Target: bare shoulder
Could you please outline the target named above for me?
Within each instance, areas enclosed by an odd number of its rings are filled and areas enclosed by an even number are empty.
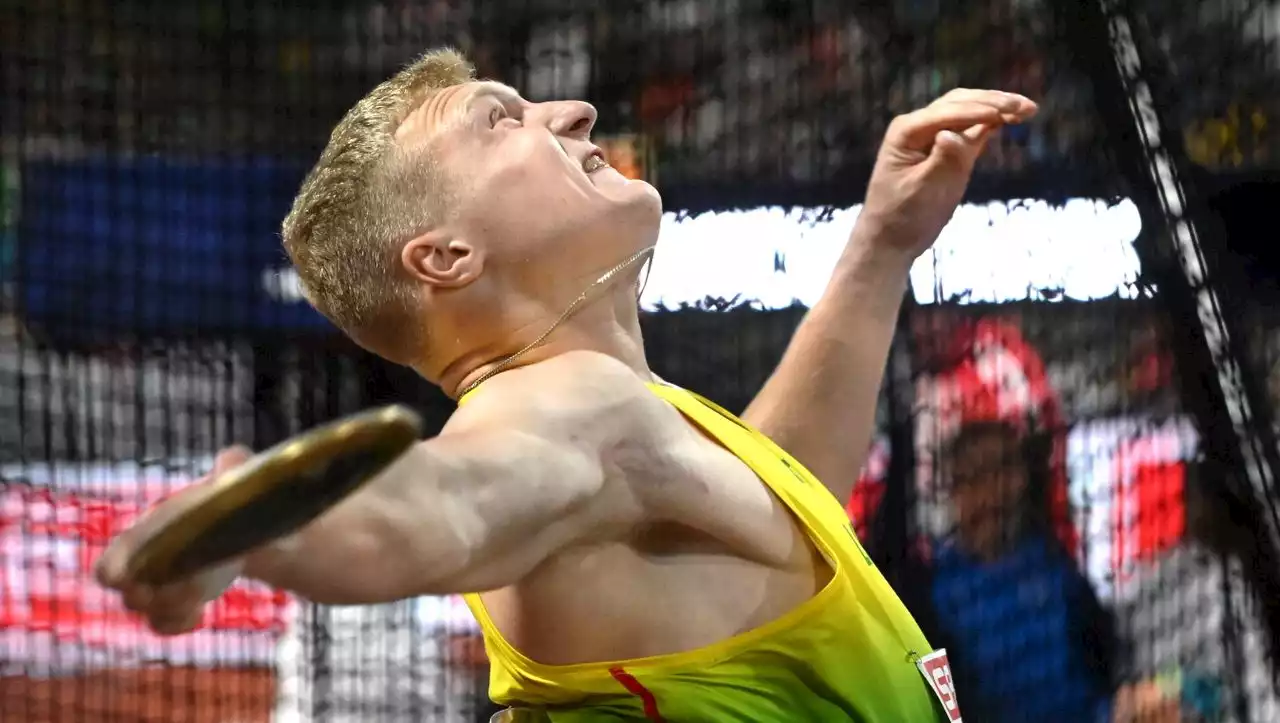
[[[624,489],[646,517],[670,506],[668,486],[653,483],[667,477],[687,445],[673,443],[673,439],[687,442],[690,435],[679,435],[679,413],[650,391],[643,376],[617,359],[593,352],[577,351],[497,375],[484,383],[447,424],[442,434],[472,431],[514,433],[536,438],[541,449],[560,451],[596,464],[604,480],[604,489]]]

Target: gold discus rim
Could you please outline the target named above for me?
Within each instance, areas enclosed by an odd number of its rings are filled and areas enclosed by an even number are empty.
[[[189,506],[143,541],[132,553],[126,565],[126,578],[150,583],[173,576],[169,572],[179,556],[215,525],[270,493],[296,482],[305,469],[356,452],[370,452],[384,449],[388,458],[383,467],[421,439],[424,426],[420,415],[406,406],[395,404],[351,415],[296,435],[252,456],[243,464],[205,483],[205,489],[190,501]],[[357,490],[376,475],[371,474],[354,485],[349,493]],[[326,508],[320,508],[315,515],[323,514]]]

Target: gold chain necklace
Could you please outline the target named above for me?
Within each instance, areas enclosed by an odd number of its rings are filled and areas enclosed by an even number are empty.
[[[500,360],[491,368],[465,387],[458,395],[459,400],[485,381],[505,369],[516,360],[541,344],[565,321],[587,301],[592,291],[608,282],[638,261],[651,258],[655,248],[651,246],[637,252],[605,272],[582,291],[541,335],[524,347]],[[644,290],[641,283],[638,287],[637,295]]]

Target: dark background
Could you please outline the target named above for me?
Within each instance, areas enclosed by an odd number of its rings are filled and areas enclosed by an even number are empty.
[[[1125,526],[1204,513],[1237,534],[1225,543],[1176,534],[1143,563],[1157,581],[1152,595],[1101,600],[1125,640],[1112,657],[1115,692],[1157,680],[1184,720],[1275,720],[1280,713],[1269,685],[1265,595],[1275,559],[1259,548],[1268,528],[1266,506],[1242,484],[1221,402],[1168,255],[1168,235],[1129,161],[1134,133],[1112,110],[1125,102],[1098,73],[1106,40],[1071,22],[1071,6],[1039,0],[845,2],[836,0],[506,0],[192,1],[29,0],[0,3],[0,457],[4,485],[26,485],[37,469],[168,459],[175,483],[190,474],[191,461],[236,440],[263,446],[328,419],[384,402],[410,402],[438,426],[452,410],[449,401],[412,374],[356,351],[304,304],[271,295],[261,276],[285,263],[276,232],[298,182],[347,106],[424,48],[448,42],[468,51],[484,75],[507,81],[531,98],[586,97],[600,108],[600,135],[636,134],[651,151],[649,172],[670,211],[690,214],[765,206],[846,207],[859,203],[879,139],[889,120],[959,85],[1024,92],[1042,104],[1035,122],[1002,135],[981,163],[967,201],[1136,198],[1143,216],[1141,293],[1089,302],[1027,300],[998,305],[947,303],[907,308],[880,412],[882,440],[895,450],[878,479],[885,489],[859,525],[884,569],[909,599],[913,550],[941,534],[917,461],[931,452],[919,434],[920,393],[940,370],[953,329],[991,319],[1015,328],[1042,359],[1063,412],[1063,434],[1116,419],[1185,420],[1210,444],[1180,462],[1202,490],[1171,508],[1147,503]],[[1127,2],[1140,29],[1162,118],[1185,171],[1214,287],[1226,302],[1244,375],[1268,428],[1280,390],[1276,231],[1280,59],[1274,47],[1280,15],[1273,1]],[[100,671],[50,684],[23,672],[3,677],[0,717],[6,721],[139,719],[208,720],[266,714],[261,691],[273,672],[245,684],[230,663],[142,676],[116,670],[109,655]],[[762,310],[739,297],[645,316],[646,343],[656,372],[736,410],[743,408],[780,356],[803,308]],[[298,633],[306,652],[291,673],[311,685],[303,706],[314,720],[404,720],[439,715],[443,693],[416,682],[414,670],[370,672],[390,658],[351,635],[331,609],[309,608]],[[443,633],[407,624],[404,606],[369,610],[361,624],[415,650],[439,646]],[[1208,703],[1188,670],[1196,657],[1213,661],[1218,703]],[[1182,567],[1179,550],[1205,547],[1209,563]],[[1143,662],[1175,648],[1177,664]],[[1100,502],[1085,497],[1072,502],[1080,516]]]

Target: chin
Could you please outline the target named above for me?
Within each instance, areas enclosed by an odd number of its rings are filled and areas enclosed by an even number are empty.
[[[618,195],[610,200],[620,207],[614,212],[626,223],[633,224],[638,236],[643,236],[645,240],[637,248],[642,248],[656,242],[663,210],[662,198],[654,186],[644,181],[631,181],[623,188],[617,189]]]
[[[661,200],[656,191],[650,193],[636,199],[635,203],[626,208],[624,212],[616,214],[610,219],[608,237],[614,240],[613,254],[617,261],[657,244],[661,224],[662,210]]]
[[[545,237],[547,242],[562,250],[567,247],[575,248],[574,258],[581,264],[584,273],[610,267],[627,257],[656,243],[662,219],[662,200],[657,190],[651,184],[641,181],[624,181],[620,180],[605,187],[597,186],[598,191],[588,203],[560,216],[560,223]],[[562,257],[558,263],[565,263]]]

